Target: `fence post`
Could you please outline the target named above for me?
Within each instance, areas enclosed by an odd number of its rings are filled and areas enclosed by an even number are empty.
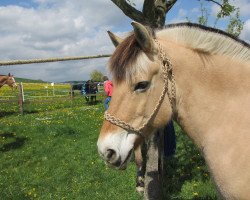
[[[20,113],[23,115],[23,109],[24,97],[23,86],[21,82],[18,86],[19,90],[18,100],[19,108]]]
[[[161,174],[162,169],[161,168],[163,163],[162,162],[162,151],[163,151],[161,143],[162,142],[161,138],[164,131],[160,130],[150,138],[148,142],[147,153],[147,159],[145,177],[145,185],[144,196],[144,200],[162,200],[163,196]]]
[[[73,85],[71,85],[70,92],[70,99],[73,100],[74,96]]]

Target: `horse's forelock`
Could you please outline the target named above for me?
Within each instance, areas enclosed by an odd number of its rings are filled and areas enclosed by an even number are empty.
[[[138,43],[135,38],[134,34],[131,34],[130,36],[125,39],[122,43],[118,45],[115,51],[111,57],[109,61],[109,69],[112,74],[114,80],[118,83],[123,81],[126,79],[126,75],[132,66],[136,61],[139,55],[142,51]]]
[[[111,57],[109,61],[109,69],[115,82],[118,83],[122,82],[129,77],[131,76],[129,75],[134,75],[134,71],[133,66],[137,61],[138,57],[142,54],[143,51],[139,44],[136,40],[135,34],[131,33],[122,43],[118,45],[115,51]],[[151,29],[147,27],[148,30],[150,35],[154,38],[155,36],[154,31]]]

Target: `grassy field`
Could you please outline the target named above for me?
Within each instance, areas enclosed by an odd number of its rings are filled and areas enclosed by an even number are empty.
[[[25,114],[22,116],[18,114],[18,107],[6,103],[0,104],[0,199],[12,199],[16,200],[29,199],[39,199],[43,200],[52,199],[85,199],[105,199],[114,200],[119,199],[124,200],[132,199],[130,200],[144,199],[135,190],[135,175],[136,173],[135,164],[132,162],[126,171],[118,171],[107,168],[97,153],[96,143],[103,118],[103,108],[102,99],[98,99],[98,103],[93,105],[88,105],[83,97],[78,96],[74,101],[58,101],[51,103],[31,103],[24,106]],[[164,192],[165,199],[218,199],[215,192],[214,187],[210,180],[209,174],[206,166],[201,156],[190,140],[183,134],[180,128],[176,125],[177,135],[177,153],[173,158],[166,160],[166,168]],[[10,92],[6,87],[0,95],[3,96]]]

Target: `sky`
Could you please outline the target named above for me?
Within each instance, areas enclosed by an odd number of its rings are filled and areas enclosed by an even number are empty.
[[[42,58],[47,58],[75,56],[84,56],[104,54],[112,54],[114,48],[107,34],[107,30],[110,30],[121,37],[125,37],[126,33],[132,30],[131,24],[132,20],[125,16],[120,9],[115,6],[110,0],[34,0],[0,0],[0,61]],[[106,66],[109,58],[100,58],[97,59],[40,64],[9,66],[0,67],[0,74],[5,74],[10,73],[18,77],[33,79],[39,79],[52,82],[74,81],[78,81],[90,79],[90,73],[94,70],[101,71],[104,75],[109,75]],[[198,0],[179,0],[167,15],[166,24],[173,23],[184,22],[188,18],[194,23],[200,13],[200,4]],[[231,0],[232,4],[240,8],[241,14],[241,19],[244,23],[244,28],[240,36],[241,39],[250,42],[250,0]],[[213,26],[214,18],[218,9],[216,5],[212,3],[205,3],[209,11],[210,26]],[[140,9],[144,0],[134,0],[136,8]],[[223,20],[218,23],[217,27],[223,29],[227,20]]]

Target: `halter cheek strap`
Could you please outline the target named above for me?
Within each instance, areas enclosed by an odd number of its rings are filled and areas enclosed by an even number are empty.
[[[128,123],[110,114],[106,111],[104,115],[105,120],[109,121],[109,122],[126,130],[134,133],[144,138],[145,138],[145,135],[143,134],[143,130],[147,127],[150,122],[155,116],[157,114],[166,94],[168,95],[171,107],[173,113],[174,109],[175,101],[176,97],[175,80],[173,72],[172,64],[168,58],[167,58],[166,54],[163,49],[163,48],[159,42],[155,38],[155,42],[158,46],[159,53],[159,57],[162,63],[162,68],[164,84],[163,89],[160,96],[158,101],[152,113],[143,125],[138,128],[136,128],[132,126]],[[168,83],[170,80],[170,87],[171,91],[168,90]]]

